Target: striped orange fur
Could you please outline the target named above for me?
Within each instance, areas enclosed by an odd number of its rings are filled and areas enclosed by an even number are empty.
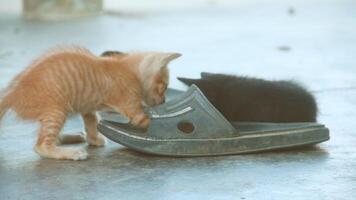
[[[43,55],[12,80],[2,95],[0,101],[0,118],[4,115],[6,111],[10,109],[16,112],[19,117],[26,120],[38,121],[41,125],[35,147],[35,151],[40,155],[49,158],[80,160],[88,158],[85,150],[80,148],[57,146],[59,134],[67,118],[74,114],[81,114],[84,122],[87,141],[89,145],[101,146],[105,145],[105,138],[96,130],[97,120],[95,112],[102,110],[111,110],[119,112],[127,117],[133,125],[144,128],[149,126],[150,119],[143,111],[142,103],[152,106],[162,103],[164,99],[164,95],[168,82],[168,73],[167,64],[172,60],[180,56],[180,54],[174,53],[144,52],[123,53],[119,55],[98,57],[88,50],[80,47],[70,47],[66,48],[58,48]]]

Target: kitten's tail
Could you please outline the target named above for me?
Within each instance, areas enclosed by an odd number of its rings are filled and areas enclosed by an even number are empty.
[[[3,117],[10,108],[11,107],[10,102],[9,103],[7,96],[8,98],[8,93],[6,88],[5,90],[0,92],[0,123]]]

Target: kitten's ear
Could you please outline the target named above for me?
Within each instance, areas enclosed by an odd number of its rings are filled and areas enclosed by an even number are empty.
[[[122,55],[125,53],[118,51],[112,51],[111,50],[103,52],[100,56],[104,57],[108,57],[116,55]]]
[[[208,79],[215,76],[217,74],[213,73],[205,72],[201,72],[200,76],[201,74],[201,78],[206,79]]]
[[[190,85],[195,84],[200,80],[198,79],[192,79],[180,77],[177,77],[177,79],[183,83],[188,86],[192,86]]]
[[[177,53],[171,53],[151,52],[146,52],[148,53],[143,53],[143,58],[140,63],[139,66],[140,75],[143,80],[148,80],[151,76],[156,74],[166,67],[169,63],[171,61],[181,56],[181,54]]]
[[[164,67],[166,65],[171,61],[183,55],[179,53],[161,53],[160,55],[161,61]]]
[[[146,54],[140,66],[141,66],[141,69],[145,69],[150,68],[151,70],[151,72],[156,72],[165,67],[169,64],[169,62],[181,56],[181,54],[177,53],[167,53],[153,52],[155,53],[150,53]]]

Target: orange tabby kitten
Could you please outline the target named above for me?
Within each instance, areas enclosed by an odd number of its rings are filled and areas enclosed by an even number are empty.
[[[143,128],[149,127],[150,120],[143,110],[142,103],[151,106],[164,102],[164,95],[168,82],[168,74],[167,63],[181,55],[177,53],[142,52],[126,53],[115,56],[108,56],[100,57],[96,56],[86,49],[77,47],[60,49],[47,53],[34,62],[14,79],[2,95],[0,101],[0,119],[8,109],[14,110],[20,118],[27,120],[34,120],[40,122],[40,129],[34,149],[40,155],[47,158],[81,160],[88,158],[84,148],[57,146],[57,142],[60,138],[59,134],[68,116],[78,113],[82,116],[84,122],[87,144],[102,147],[105,143],[105,139],[97,130],[97,119],[94,111],[110,109],[119,112],[128,118],[133,125]],[[62,137],[62,142],[73,142],[73,138]]]

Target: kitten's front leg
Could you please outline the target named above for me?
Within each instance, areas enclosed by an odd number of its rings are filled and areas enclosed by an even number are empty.
[[[129,94],[131,95],[129,97],[124,95],[114,95],[110,97],[106,104],[108,106],[114,110],[115,111],[120,113],[129,119],[130,123],[135,126],[141,128],[146,129],[148,128],[150,123],[150,119],[148,115],[144,112],[143,107],[141,102],[142,98],[138,95]]]
[[[97,118],[94,112],[92,113],[90,113],[82,114],[82,116],[84,123],[86,135],[87,142],[89,145],[96,146],[104,146],[106,142],[106,140],[104,136],[97,132]]]
[[[133,113],[131,118],[129,117],[131,124],[133,124],[135,126],[146,129],[148,128],[150,124],[150,120],[149,116],[145,113],[144,114],[142,107],[141,110],[137,111],[134,113]]]
[[[126,105],[121,108],[120,109],[121,113],[125,115],[129,120],[131,124],[135,126],[141,128],[146,129],[148,128],[150,123],[150,119],[148,115],[144,112],[143,108],[140,102],[132,102],[128,105]]]
[[[138,102],[132,101],[130,101],[130,103],[121,104],[119,105],[113,105],[111,106],[115,111],[120,113],[129,119],[129,122],[133,125],[140,128],[146,129],[148,128],[150,123],[150,119],[148,115],[145,113],[141,104],[141,102],[137,101]]]

